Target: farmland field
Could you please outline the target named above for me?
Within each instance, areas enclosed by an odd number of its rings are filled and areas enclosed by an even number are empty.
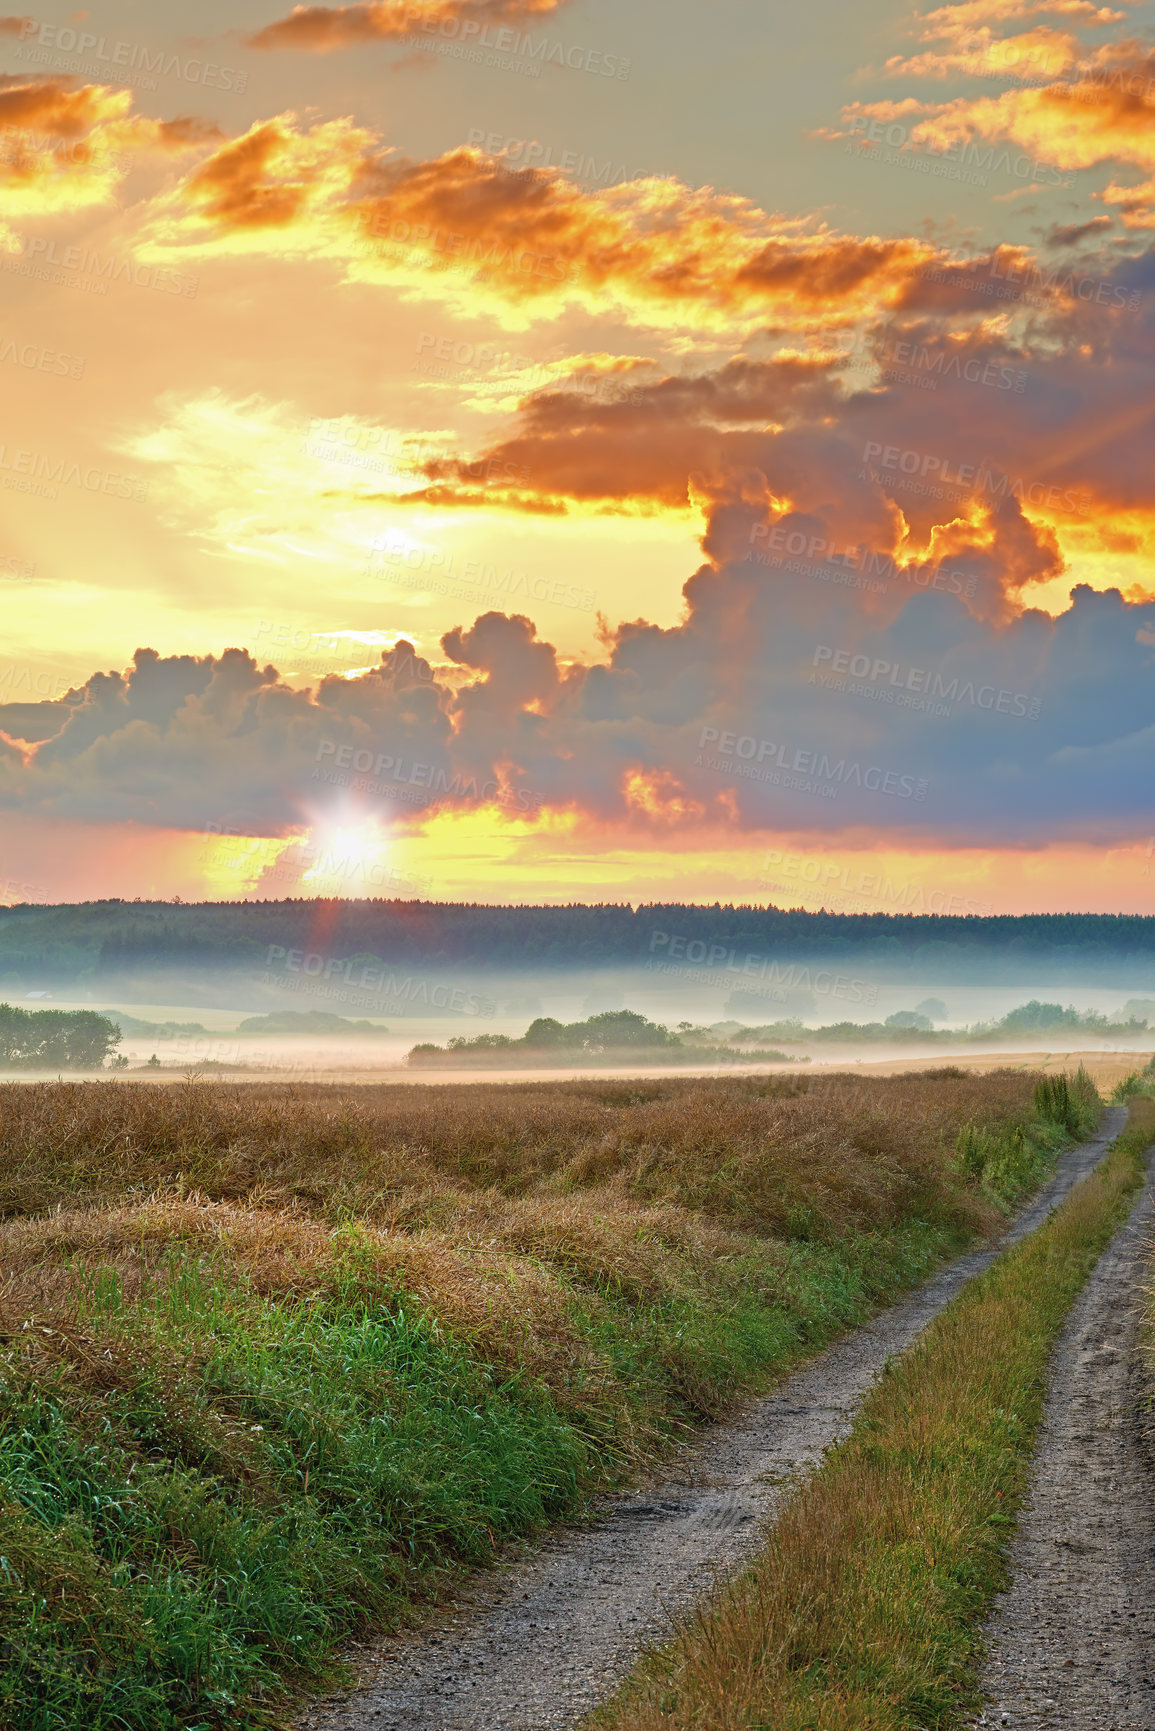
[[[1092,1110],[1089,1098],[1005,1069],[982,1077],[951,1069],[884,1078],[846,1075],[365,1087],[15,1083],[0,1088],[0,1401],[0,1602],[8,1638],[0,1653],[0,1718],[17,1728],[257,1725],[274,1723],[288,1691],[333,1676],[333,1652],[355,1631],[401,1623],[463,1568],[493,1559],[503,1542],[568,1514],[776,1376],[978,1235],[990,1234]]]

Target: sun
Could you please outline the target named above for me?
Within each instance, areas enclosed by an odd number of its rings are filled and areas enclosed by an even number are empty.
[[[345,895],[370,893],[387,880],[391,843],[390,836],[372,819],[334,826],[318,826],[310,831],[309,853],[315,862],[301,874],[301,883],[319,895]]]

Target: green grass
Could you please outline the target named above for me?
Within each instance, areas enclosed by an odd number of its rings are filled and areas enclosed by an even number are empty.
[[[576,1429],[534,1391],[499,1387],[419,1316],[367,1306],[355,1291],[297,1309],[251,1301],[196,1269],[175,1266],[152,1319],[137,1319],[123,1342],[117,1385],[99,1398],[77,1393],[68,1376],[5,1388],[0,1463],[6,1495],[26,1512],[11,1553],[7,1532],[0,1594],[10,1641],[1,1693],[8,1725],[162,1726],[250,1722],[236,1703],[276,1692],[279,1676],[319,1672],[333,1641],[362,1614],[400,1609],[414,1573],[429,1573],[449,1556],[480,1562],[500,1540],[571,1506],[583,1452]],[[182,1372],[163,1350],[176,1344],[173,1330],[196,1337],[204,1359]],[[94,1657],[83,1669],[75,1663],[82,1644]]]
[[[169,1252],[145,1301],[125,1306],[114,1275],[91,1281],[75,1327],[50,1368],[19,1338],[9,1342],[0,1389],[0,1620],[8,1633],[0,1666],[0,1719],[20,1729],[262,1725],[282,1683],[327,1676],[333,1645],[364,1622],[400,1620],[416,1593],[436,1591],[448,1568],[489,1561],[502,1542],[581,1508],[585,1496],[767,1374],[784,1368],[934,1266],[954,1246],[945,1230],[915,1223],[899,1233],[867,1235],[844,1248],[792,1245],[780,1290],[767,1302],[765,1262],[737,1262],[729,1291],[691,1290],[650,1305],[572,1290],[571,1314],[611,1376],[586,1389],[575,1372],[574,1404],[564,1410],[540,1384],[480,1364],[408,1296],[367,1290],[353,1255],[331,1289],[304,1303],[274,1302],[253,1291],[233,1268]]]
[[[647,1659],[617,1698],[590,1719],[602,1731],[940,1731],[961,1725],[980,1703],[975,1679],[982,1624],[995,1593],[1007,1584],[1006,1548],[1023,1494],[1042,1412],[1048,1359],[1072,1303],[1129,1207],[1143,1177],[1145,1151],[1155,1134],[1155,1100],[1142,1100],[1109,1155],[1046,1224],[969,1285],[879,1381],[850,1436],[790,1498],[753,1567],[689,1619],[671,1645]]]

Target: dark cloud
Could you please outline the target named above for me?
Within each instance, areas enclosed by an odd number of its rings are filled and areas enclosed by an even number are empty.
[[[687,619],[667,630],[640,621],[620,627],[602,664],[564,668],[527,619],[491,613],[447,634],[442,647],[464,676],[451,682],[402,642],[358,679],[327,678],[314,692],[292,691],[240,649],[204,660],[140,652],[128,675],[99,674],[58,707],[59,731],[26,755],[0,740],[0,805],[44,815],[274,834],[350,813],[408,823],[419,810],[489,801],[521,815],[544,803],[641,835],[711,822],[735,833],[789,829],[846,837],[862,832],[934,845],[1024,845],[1063,838],[1109,841],[1130,835],[1149,798],[1151,749],[1155,742],[1152,609],[1080,586],[1058,619],[1030,609],[1009,622],[982,619],[929,568],[888,582],[884,606],[871,613],[858,606],[840,571],[819,559],[772,566],[750,559],[703,566],[686,585]]]
[[[1051,249],[1068,248],[1079,245],[1090,236],[1103,235],[1114,227],[1114,219],[1109,216],[1099,216],[1083,222],[1069,225],[1053,224],[1048,230],[1045,237],[1045,244]]]

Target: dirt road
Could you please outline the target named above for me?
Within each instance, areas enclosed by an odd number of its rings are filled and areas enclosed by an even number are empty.
[[[1127,1224],[1104,1255],[1072,1311],[1052,1359],[1045,1417],[1034,1464],[1030,1494],[1012,1550],[1013,1583],[986,1631],[991,1650],[983,1681],[992,1701],[980,1724],[1011,1728],[1061,1727],[1063,1731],[1152,1731],[1155,1726],[1155,1514],[1151,1471],[1143,1452],[1136,1420],[1137,1403],[1135,1286],[1155,1218],[1155,1193],[1150,1182]]]
[[[670,1613],[688,1609],[709,1589],[716,1575],[734,1572],[757,1540],[759,1523],[772,1513],[784,1483],[846,1432],[862,1397],[891,1355],[901,1352],[972,1276],[990,1264],[998,1251],[987,1248],[962,1258],[867,1325],[832,1346],[733,1421],[710,1430],[670,1477],[641,1493],[606,1500],[593,1527],[556,1533],[518,1564],[488,1580],[465,1613],[425,1632],[382,1645],[377,1680],[348,1699],[317,1704],[297,1721],[317,1731],[564,1731],[607,1694],[634,1663],[642,1644],[663,1637]],[[1097,1161],[1126,1118],[1123,1108],[1107,1111],[1098,1138],[1065,1154],[1053,1179],[1002,1240],[1004,1246],[1026,1235]]]

